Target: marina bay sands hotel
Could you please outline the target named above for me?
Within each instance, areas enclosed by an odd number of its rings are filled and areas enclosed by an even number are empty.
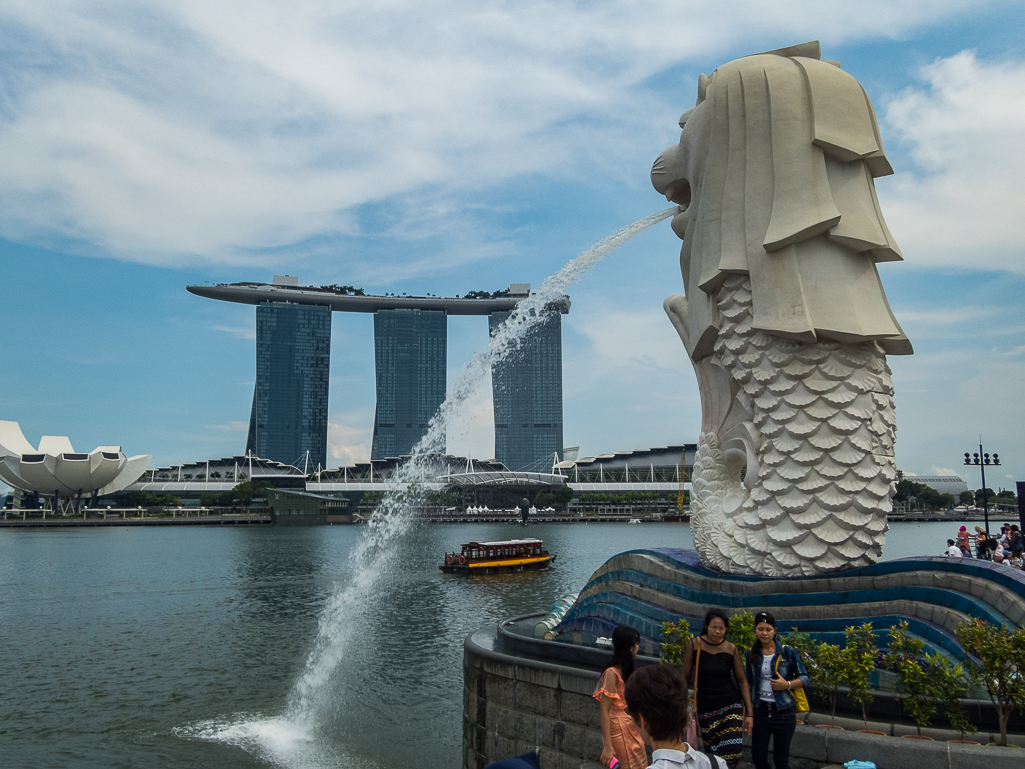
[[[275,275],[272,284],[248,282],[229,284],[186,286],[189,292],[206,298],[256,305],[256,379],[247,440],[247,453],[292,465],[308,457],[310,468],[326,467],[331,325],[331,311],[374,313],[376,400],[371,460],[409,454],[446,397],[448,315],[487,315],[492,336],[518,303],[530,294],[530,284],[512,284],[508,290],[494,293],[472,292],[465,298],[370,296],[355,288],[299,286],[297,277]],[[561,315],[570,312],[568,296],[547,306],[545,319],[503,360],[492,366],[496,459],[512,470],[536,470],[551,466],[554,454],[563,455],[562,355]]]

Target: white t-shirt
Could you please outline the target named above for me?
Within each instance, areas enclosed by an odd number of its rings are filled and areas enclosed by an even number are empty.
[[[948,547],[947,555],[951,557],[963,557],[961,550],[955,545],[953,545]]]
[[[652,756],[653,761],[647,769],[726,769],[727,765],[723,759],[717,756],[708,756],[695,750],[688,745],[688,751],[661,749],[653,751]]]
[[[760,679],[760,687],[759,691],[761,699],[773,703],[775,702],[774,696],[774,692],[771,686],[771,679],[773,678],[772,661],[772,656],[763,656]]]

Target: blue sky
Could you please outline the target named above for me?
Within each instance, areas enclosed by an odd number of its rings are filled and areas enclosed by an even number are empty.
[[[963,470],[959,458],[982,438],[1005,462],[987,477],[992,487],[1025,478],[1025,302],[1025,153],[1025,7],[1019,2],[591,2],[197,2],[0,2],[0,418],[19,421],[33,443],[43,434],[67,434],[80,451],[112,442],[161,465],[243,452],[254,376],[254,308],[213,302],[185,293],[187,283],[262,280],[287,272],[310,284],[354,284],[372,292],[451,295],[541,280],[592,243],[666,205],[647,181],[651,161],[678,137],[677,118],[695,100],[697,75],[738,56],[814,39],[862,82],[874,102],[894,175],[876,182],[884,213],[907,261],[880,267],[890,302],[916,348],[916,356],[892,358],[898,408],[898,466],[916,474]],[[678,269],[679,242],[664,221],[614,253],[571,290],[573,310],[564,320],[565,442],[588,454],[694,441],[700,421],[697,384],[660,302],[683,288]],[[372,316],[334,314],[329,445],[332,465],[368,458],[374,405]],[[449,451],[487,458],[494,452],[487,382],[449,431]],[[484,318],[449,318],[450,378],[488,338]]]

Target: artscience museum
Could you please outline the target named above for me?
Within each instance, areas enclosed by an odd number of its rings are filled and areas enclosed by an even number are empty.
[[[44,505],[53,511],[76,509],[80,506],[83,497],[93,499],[122,490],[138,479],[151,463],[152,455],[126,456],[119,446],[100,446],[88,453],[75,452],[69,438],[64,436],[43,436],[37,449],[28,442],[17,422],[0,420],[0,480],[20,491],[37,495],[44,500]]]

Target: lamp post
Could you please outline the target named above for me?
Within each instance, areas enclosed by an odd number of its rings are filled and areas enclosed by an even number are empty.
[[[988,498],[985,476],[985,466],[989,465],[996,466],[1000,466],[999,456],[996,452],[991,457],[989,453],[984,453],[982,444],[980,439],[979,451],[975,453],[964,452],[964,464],[967,466],[975,465],[980,467],[982,482],[982,488],[985,528],[989,537]]]

